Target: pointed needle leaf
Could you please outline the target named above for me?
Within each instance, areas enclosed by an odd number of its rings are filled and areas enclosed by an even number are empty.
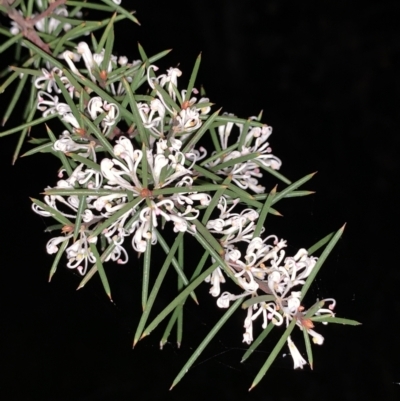
[[[171,311],[175,309],[177,305],[182,303],[185,298],[198,286],[200,285],[209,274],[218,267],[219,263],[217,261],[207,269],[201,274],[192,282],[161,312],[157,316],[147,327],[142,334],[141,338],[143,338],[150,334],[158,325]]]
[[[51,282],[52,278],[55,273],[62,255],[66,248],[69,242],[69,240],[64,240],[66,241],[63,241],[59,249],[53,262],[52,266],[50,270],[48,282]]]
[[[201,53],[200,53],[197,58],[192,72],[191,75],[187,89],[184,100],[186,103],[191,97],[192,91],[196,80],[201,61]]]
[[[110,287],[108,281],[101,259],[101,258],[97,250],[96,244],[91,242],[90,245],[90,249],[96,259],[95,263],[100,276],[103,287],[106,293],[110,300],[112,300],[111,295]]]
[[[176,385],[183,377],[201,354],[205,348],[218,332],[221,328],[238,308],[241,304],[243,302],[243,298],[239,298],[233,303],[220,319],[215,325],[197,348],[178,374],[174,380],[170,388],[171,391]]]
[[[273,323],[271,323],[267,325],[267,326],[253,342],[249,348],[245,353],[242,358],[241,363],[242,363],[250,357],[250,355],[254,352],[275,326]]]
[[[275,197],[276,193],[277,186],[275,186],[270,192],[262,208],[261,209],[257,223],[253,234],[253,238],[259,237],[261,233],[261,231],[264,226],[265,221],[273,201]]]
[[[301,300],[303,300],[307,292],[315,278],[319,270],[334,247],[343,233],[346,224],[344,224],[335,234],[329,242],[319,258],[317,262],[311,272],[307,278],[305,283],[301,290]]]
[[[266,373],[274,361],[285,344],[287,339],[293,330],[296,324],[296,319],[293,319],[282,335],[280,339],[277,343],[272,351],[269,355],[266,361],[256,376],[249,390],[250,391],[257,385]]]

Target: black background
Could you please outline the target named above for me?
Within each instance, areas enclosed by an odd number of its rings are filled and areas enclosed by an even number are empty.
[[[140,266],[133,256],[131,265],[107,267],[115,303],[108,302],[97,276],[83,290],[75,291],[80,278],[61,266],[50,285],[46,282],[52,258],[45,253],[45,244],[49,237],[42,232],[50,223],[31,212],[29,196],[38,197],[45,186],[55,184],[57,164],[48,155],[19,160],[13,168],[10,163],[16,136],[1,139],[2,218],[1,255],[1,391],[7,400],[143,400],[166,399],[272,400],[317,399],[329,400],[400,399],[400,379],[398,331],[400,304],[398,297],[399,280],[396,189],[399,178],[399,83],[400,31],[398,27],[400,4],[396,1],[352,3],[344,1],[264,1],[140,2],[134,4],[124,0],[122,6],[136,9],[141,28],[124,21],[117,27],[117,52],[138,59],[137,42],[141,43],[149,55],[173,47],[173,52],[157,64],[163,69],[180,64],[184,88],[196,57],[202,51],[203,59],[197,84],[203,84],[210,99],[225,111],[246,117],[264,110],[263,121],[275,128],[270,140],[274,153],[283,160],[282,173],[295,180],[315,170],[319,172],[306,188],[318,191],[313,197],[284,201],[279,209],[284,218],[269,217],[270,230],[287,239],[292,250],[310,246],[321,237],[347,223],[344,235],[322,269],[310,298],[333,296],[338,300],[337,315],[361,321],[364,325],[356,327],[330,325],[317,329],[325,335],[324,345],[315,349],[315,370],[293,371],[291,358],[282,352],[262,382],[251,393],[247,390],[273,345],[274,337],[264,343],[260,350],[245,363],[239,364],[245,348],[241,341],[244,312],[238,311],[230,324],[220,332],[194,366],[171,393],[168,389],[178,371],[222,313],[207,293],[207,284],[199,290],[200,307],[189,304],[185,307],[185,327],[182,347],[178,350],[172,339],[161,352],[157,347],[164,327],[157,330],[131,350],[133,334],[140,315]],[[160,300],[161,304],[169,299],[167,290]],[[195,258],[188,249],[188,258]]]

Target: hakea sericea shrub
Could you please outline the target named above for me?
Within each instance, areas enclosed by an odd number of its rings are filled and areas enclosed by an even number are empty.
[[[133,249],[141,258],[143,265],[142,298],[143,314],[135,333],[134,344],[153,330],[170,314],[170,319],[161,341],[161,348],[166,341],[173,325],[178,324],[178,344],[182,339],[183,305],[188,297],[196,299],[195,288],[207,282],[219,308],[226,310],[219,321],[175,379],[173,386],[180,380],[207,344],[239,306],[245,309],[243,341],[251,346],[242,360],[247,358],[274,327],[284,328],[283,334],[251,386],[258,383],[286,342],[296,368],[302,368],[307,362],[292,341],[291,333],[296,326],[303,332],[308,361],[312,368],[311,342],[322,345],[324,338],[314,328],[315,322],[357,324],[353,321],[334,317],[335,299],[319,300],[307,310],[303,299],[319,269],[344,230],[329,235],[308,249],[302,248],[293,254],[286,254],[287,241],[264,229],[266,215],[280,215],[275,206],[281,199],[310,195],[310,191],[300,189],[314,174],[293,182],[278,172],[282,164],[269,145],[272,128],[261,122],[261,115],[244,119],[212,109],[213,103],[194,87],[201,56],[196,61],[187,87],[181,88],[178,81],[183,72],[176,68],[170,68],[162,74],[155,63],[169,52],[148,57],[139,45],[140,59],[131,61],[126,57],[113,55],[114,36],[113,26],[116,21],[127,18],[136,21],[132,14],[122,9],[117,1],[106,0],[91,3],[75,2],[71,8],[66,1],[36,1],[37,13],[33,11],[33,1],[18,2],[18,11],[11,0],[3,0],[0,7],[11,19],[11,27],[0,32],[9,37],[1,47],[1,52],[15,43],[19,57],[17,65],[12,67],[1,91],[16,80],[20,80],[3,120],[5,124],[24,86],[30,83],[30,94],[21,126],[4,131],[1,136],[21,132],[15,159],[30,127],[46,123],[47,136],[29,140],[36,146],[24,154],[51,153],[61,162],[57,181],[46,188],[43,200],[33,199],[32,209],[38,214],[57,221],[46,231],[57,232],[46,244],[47,253],[55,256],[50,273],[50,281],[60,263],[83,276],[80,289],[98,272],[107,296],[112,296],[103,264],[127,264]],[[148,324],[150,313],[166,273],[172,264],[178,276],[178,295]],[[193,237],[204,254],[191,272],[184,262],[184,246],[187,236]],[[102,21],[82,21],[82,10],[86,7],[117,13]],[[162,246],[166,256],[161,267],[152,262],[152,253],[156,246]],[[227,278],[236,284],[237,291],[223,291]],[[164,237],[173,230],[176,238],[170,248]],[[253,339],[253,324],[263,329],[257,339]],[[155,278],[153,288],[149,288],[150,265]],[[102,28],[103,34],[88,38],[87,34]],[[267,189],[262,184],[272,181],[280,184]],[[318,260],[313,253],[326,244]],[[60,121],[55,134],[51,119]]]

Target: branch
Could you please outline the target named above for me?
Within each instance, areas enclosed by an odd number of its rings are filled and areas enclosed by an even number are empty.
[[[50,48],[48,44],[44,42],[38,35],[34,28],[35,24],[44,18],[52,14],[55,9],[61,5],[66,3],[67,0],[56,0],[52,3],[51,3],[47,9],[38,15],[33,18],[29,18],[25,19],[16,9],[11,6],[15,0],[0,0],[0,4],[2,4],[6,9],[9,18],[16,22],[19,26],[24,37],[49,54],[51,54]]]
[[[38,22],[42,19],[51,15],[56,8],[66,3],[67,0],[57,0],[52,3],[51,3],[47,9],[40,14],[31,19],[30,20],[32,24],[32,26]]]

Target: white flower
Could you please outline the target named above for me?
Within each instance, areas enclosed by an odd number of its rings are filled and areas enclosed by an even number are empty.
[[[122,66],[123,66],[127,65],[128,61],[128,58],[125,56],[120,56],[118,59],[118,64]]]
[[[77,268],[77,269],[81,275],[85,275],[87,270],[88,262],[95,263],[96,259],[92,252],[90,251],[89,247],[89,243],[97,243],[97,237],[92,238],[88,239],[85,233],[81,232],[80,240],[78,240],[72,245],[66,249],[67,256],[69,260],[67,267],[72,269]],[[84,262],[84,266],[81,265],[82,261]]]
[[[63,242],[65,241],[69,241],[69,239],[74,235],[72,234],[71,234],[67,236],[62,236],[51,238],[48,242],[46,246],[47,253],[49,254],[53,254],[57,252],[59,250],[58,245]]]
[[[243,335],[243,342],[245,342],[250,345],[253,340],[253,322],[252,318],[253,310],[251,307],[249,307],[247,312],[247,316],[244,323],[245,332]]]
[[[75,117],[72,113],[64,113],[66,114],[61,114],[62,116],[62,118],[61,118],[63,121],[68,123],[73,127],[77,129],[81,128],[79,123]]]
[[[169,68],[166,75],[164,74],[159,76],[158,78],[160,86],[163,87],[167,85],[168,92],[171,97],[175,102],[176,98],[176,95],[174,90],[173,87],[177,88],[177,78],[181,76],[182,72],[177,68]]]
[[[198,111],[191,109],[182,109],[176,117],[177,124],[173,125],[173,129],[174,133],[188,133],[193,131],[199,128],[202,124]]]
[[[45,89],[48,93],[52,93],[53,88],[54,89],[56,93],[61,93],[61,91],[57,86],[54,76],[55,75],[62,76],[62,72],[59,68],[55,67],[50,71],[46,70],[48,69],[42,68],[41,70],[43,75],[35,79],[34,84],[37,89]]]
[[[312,336],[312,340],[315,344],[322,345],[324,341],[324,337],[318,333],[311,329],[308,329],[307,332]]]
[[[80,42],[77,47],[77,53],[81,55],[82,55],[83,60],[90,76],[93,82],[97,81],[96,80],[92,72],[92,71],[95,67],[97,65],[94,60],[93,55],[86,42]]]
[[[246,292],[238,295],[234,295],[228,292],[223,292],[217,300],[217,306],[220,308],[228,308],[230,303],[230,301],[234,301],[234,300],[248,296],[248,292],[247,294]]]
[[[65,130],[57,141],[54,143],[53,148],[54,150],[59,151],[66,153],[78,151],[86,151],[83,153],[77,153],[84,157],[88,157],[90,155],[96,162],[96,153],[94,150],[96,143],[92,141],[88,143],[82,142],[83,143],[76,142],[71,138],[71,134],[66,130]]]
[[[303,358],[295,345],[291,339],[290,335],[288,338],[288,344],[289,350],[293,359],[294,365],[294,369],[301,368],[302,370],[304,364],[305,366],[307,363],[304,358]]]
[[[63,103],[59,103],[58,98],[59,100],[58,96],[53,96],[48,93],[44,91],[40,90],[37,95],[38,102],[37,103],[37,109],[41,111],[42,112],[42,116],[45,117],[50,114],[58,113],[57,106]]]
[[[228,140],[232,129],[234,124],[230,122],[229,121],[226,125],[222,125],[218,127],[218,131],[220,138],[221,145],[222,149],[226,149],[228,146]],[[224,114],[222,115],[233,116],[233,114],[223,113]]]
[[[157,238],[154,231],[150,232],[150,223],[149,218],[147,220],[141,221],[140,225],[137,229],[132,239],[132,245],[135,251],[139,253],[145,253],[147,246],[147,241],[151,239],[151,245],[157,244]]]
[[[72,72],[77,75],[82,77],[82,75],[76,67],[74,63],[80,61],[82,55],[74,53],[68,50],[67,50],[63,52],[62,55],[64,59],[67,63]]]
[[[220,267],[217,267],[212,273],[211,275],[207,276],[205,280],[206,282],[210,282],[212,285],[209,292],[214,297],[216,297],[220,295],[220,283],[224,283],[226,282],[225,277],[224,277]],[[229,306],[229,301],[228,304]]]

